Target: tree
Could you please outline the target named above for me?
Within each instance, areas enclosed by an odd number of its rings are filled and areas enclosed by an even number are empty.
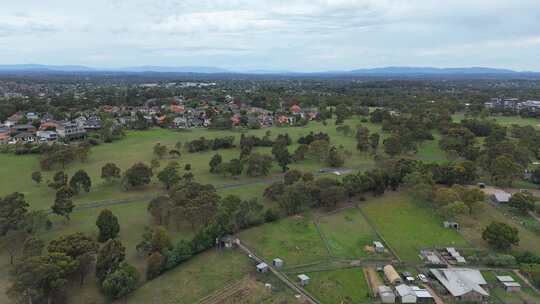
[[[125,180],[125,183],[129,186],[133,187],[137,187],[149,184],[153,175],[152,169],[143,163],[140,162],[135,164],[125,172],[124,176]]]
[[[24,194],[15,192],[0,199],[0,236],[5,235],[8,231],[13,230],[19,229],[24,222],[26,218],[28,213],[28,209],[29,205],[25,200]]]
[[[51,304],[54,296],[67,284],[69,276],[77,270],[78,263],[70,257],[62,253],[48,253],[43,255],[27,258],[24,263],[18,263],[10,273],[10,280],[12,283],[7,292],[9,297],[18,301],[22,301],[32,303],[36,302],[39,303],[43,300]]]
[[[110,239],[99,249],[96,262],[96,275],[98,282],[102,283],[106,279],[108,275],[116,271],[119,267],[121,263],[125,258],[125,248],[119,240]]]
[[[252,153],[249,157],[247,163],[247,167],[246,174],[251,177],[265,176],[268,175],[272,166],[272,159],[270,156],[257,153]]]
[[[297,183],[285,187],[283,194],[278,198],[279,207],[288,215],[292,215],[297,214],[308,208],[312,206],[312,198],[310,194],[311,191],[308,188],[304,183]]]
[[[223,160],[222,161],[222,156],[219,154],[215,154],[211,159],[209,163],[211,173],[215,173],[217,169],[217,167],[221,164]]]
[[[335,109],[336,119],[336,124],[340,124],[343,123],[346,118],[350,116],[351,112],[351,110],[345,104],[341,103],[337,105]]]
[[[120,231],[120,226],[117,218],[111,211],[107,209],[102,209],[96,221],[96,225],[99,230],[98,241],[102,243],[110,239],[114,239]]]
[[[336,207],[338,203],[344,201],[346,197],[346,192],[344,188],[344,187],[336,185],[320,189],[320,201],[322,206],[328,209],[331,209]]]
[[[24,259],[41,255],[45,246],[45,242],[37,237],[32,237],[33,236],[26,238],[26,239],[23,244],[22,251],[22,255],[23,259]]]
[[[402,144],[400,138],[394,135],[392,135],[384,140],[383,143],[385,151],[385,153],[389,155],[390,157],[394,157],[402,153]]]
[[[492,163],[490,167],[491,177],[495,182],[503,184],[507,184],[511,185],[513,180],[519,177],[523,172],[523,168],[509,157],[504,155],[496,158]]]
[[[380,137],[381,136],[377,133],[373,133],[369,135],[369,142],[370,146],[373,151],[376,151],[379,145]]]
[[[177,150],[172,149],[172,150],[169,151],[169,156],[173,158],[180,158],[181,156],[181,152]]]
[[[172,249],[172,243],[168,231],[163,226],[159,226],[152,229],[145,226],[145,231],[142,236],[143,239],[136,246],[137,251],[143,252],[150,253],[156,252],[163,253],[165,249]]]
[[[83,285],[85,276],[88,274],[94,261],[98,248],[98,243],[91,238],[81,233],[72,233],[74,234],[65,235],[51,241],[47,247],[48,252],[62,253],[72,258],[78,262],[78,270],[80,277],[80,285]]]
[[[114,271],[106,277],[102,284],[102,290],[109,298],[114,299],[119,299],[124,297],[136,289],[140,280],[140,276],[136,268],[124,262]]]
[[[357,150],[362,151],[360,152],[365,152],[369,149],[370,145],[369,136],[369,129],[365,127],[358,127],[356,133],[357,146]]]
[[[507,224],[502,222],[493,222],[486,227],[482,234],[482,238],[497,249],[506,250],[510,249],[512,245],[518,245],[520,240],[518,233],[518,229]]]
[[[244,166],[244,162],[240,160],[235,158],[236,159],[232,159],[228,164],[228,172],[232,177],[236,177],[242,174]]]
[[[31,177],[34,182],[39,185],[41,183],[42,179],[42,173],[40,171],[36,171],[32,173]]]
[[[320,162],[321,162],[327,159],[329,150],[330,148],[329,142],[325,140],[315,140],[309,144],[308,150],[308,154],[312,157],[316,159]]]
[[[112,180],[119,179],[121,176],[121,170],[116,164],[112,163],[107,163],[102,167],[101,172],[101,178],[106,180],[107,182],[111,182]]]
[[[12,265],[14,264],[15,256],[19,254],[23,247],[24,241],[27,239],[28,235],[25,231],[19,230],[9,230],[5,235],[0,237],[0,242],[1,248],[5,248],[9,254],[10,258],[10,264]]]
[[[529,192],[519,192],[512,195],[509,201],[509,205],[523,213],[527,213],[529,211],[533,211],[535,208],[536,198]]]
[[[147,279],[150,280],[157,277],[158,276],[162,273],[164,269],[165,259],[161,253],[157,252],[152,252],[154,253],[151,253],[147,260],[147,267],[146,271]]]
[[[291,185],[298,181],[302,178],[302,172],[298,170],[290,170],[285,173],[283,177],[283,181],[285,185]]]
[[[55,201],[51,209],[57,215],[65,217],[68,221],[70,218],[70,214],[73,210],[75,206],[72,200],[73,195],[73,191],[68,187],[61,187],[56,193]]]
[[[326,160],[327,164],[332,167],[337,168],[341,167],[344,163],[345,162],[345,158],[342,152],[337,149],[336,147],[331,147],[328,152]]]
[[[471,211],[469,211],[469,207],[464,203],[459,201],[455,201],[455,202],[450,203],[442,207],[441,212],[443,215],[449,218],[454,218],[459,215],[467,214]]]
[[[163,170],[159,172],[157,176],[160,181],[162,182],[166,189],[167,190],[168,190],[173,186],[177,184],[181,181],[181,178],[179,174],[177,166],[173,165],[167,165]]]
[[[291,161],[291,156],[286,145],[278,141],[276,141],[273,146],[271,152],[281,168],[282,168],[282,172],[286,172],[288,169],[288,165]]]
[[[167,225],[168,223],[169,213],[172,207],[171,200],[166,196],[158,196],[150,201],[148,205],[147,209],[158,224],[159,225]]]
[[[153,147],[153,153],[158,159],[162,159],[167,153],[167,147],[158,143]]]
[[[56,190],[58,190],[63,187],[67,186],[68,180],[68,176],[62,171],[58,171],[60,172],[56,172],[53,177],[53,180],[48,186]]]
[[[74,192],[75,194],[79,194],[81,187],[87,194],[90,190],[91,186],[91,180],[89,176],[86,171],[82,170],[78,170],[72,177],[69,183],[70,187]]]

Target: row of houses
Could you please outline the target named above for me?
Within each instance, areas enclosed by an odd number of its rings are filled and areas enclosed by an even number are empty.
[[[516,111],[518,112],[522,110],[528,110],[533,112],[540,111],[540,100],[526,100],[524,101],[517,98],[491,98],[489,101],[484,103],[484,106],[489,109],[504,109]]]
[[[86,129],[82,127],[78,124],[73,122],[49,122],[43,125],[38,129],[34,126],[30,124],[16,125],[9,127],[5,126],[0,126],[0,144],[32,143],[46,142],[50,142],[62,139],[67,141],[74,140],[83,139],[86,137],[87,133]]]

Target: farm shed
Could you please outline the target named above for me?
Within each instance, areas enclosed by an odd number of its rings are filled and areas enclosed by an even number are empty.
[[[261,263],[256,266],[258,272],[260,273],[264,273],[268,271],[269,269],[268,265],[265,263]]]
[[[277,268],[281,268],[282,267],[284,262],[283,261],[283,260],[279,258],[274,258],[272,262],[273,266]]]
[[[386,265],[385,267],[384,265],[383,271],[387,280],[392,284],[397,284],[401,283],[401,278],[395,269],[392,265]]]
[[[459,223],[450,221],[444,221],[443,223],[444,227],[450,229],[459,230],[460,226]]]
[[[483,302],[490,294],[482,287],[488,284],[479,270],[466,268],[452,268],[450,269],[430,269],[431,274],[444,286],[453,297],[460,301],[473,302]]]
[[[396,286],[396,291],[400,299],[401,304],[402,303],[416,303],[417,299],[416,295],[410,286],[403,284]]]
[[[498,203],[503,204],[508,203],[511,197],[511,194],[503,190],[497,189],[493,189],[491,192],[491,199],[494,203]]]
[[[378,241],[374,241],[373,243],[375,250],[375,252],[380,253],[384,253],[385,248],[383,244],[382,243]]]
[[[428,303],[433,303],[434,301],[434,299],[430,292],[426,289],[419,288],[418,286],[411,286],[412,291],[415,293],[417,299],[417,303],[427,304]]]
[[[507,292],[513,292],[520,291],[521,289],[521,285],[517,282],[510,276],[496,276],[497,280],[501,283]]]
[[[396,296],[392,289],[388,286],[382,285],[378,287],[377,294],[378,294],[380,298],[382,303],[395,303],[395,300]]]
[[[308,278],[308,276],[304,274],[301,274],[297,276],[299,280],[300,284],[300,285],[304,286],[309,284],[310,278],[309,276]]]

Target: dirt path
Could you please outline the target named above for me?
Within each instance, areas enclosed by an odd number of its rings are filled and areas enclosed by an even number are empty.
[[[432,296],[434,300],[435,304],[444,304],[444,301],[439,296],[430,286],[426,285],[423,286],[429,291],[429,292]]]
[[[540,290],[530,282],[530,280],[522,274],[521,273],[519,270],[513,270],[513,271],[516,275],[517,276],[521,279],[532,289],[539,295],[540,295]]]

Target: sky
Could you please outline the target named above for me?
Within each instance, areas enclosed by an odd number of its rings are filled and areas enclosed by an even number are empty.
[[[281,70],[305,72],[343,70],[389,66],[469,67],[478,66],[533,71],[540,71],[540,0],[241,0],[40,0],[0,0],[0,64],[20,64],[33,63],[63,65],[82,65],[107,68],[148,65],[159,66],[212,66],[239,71],[260,70]]]

